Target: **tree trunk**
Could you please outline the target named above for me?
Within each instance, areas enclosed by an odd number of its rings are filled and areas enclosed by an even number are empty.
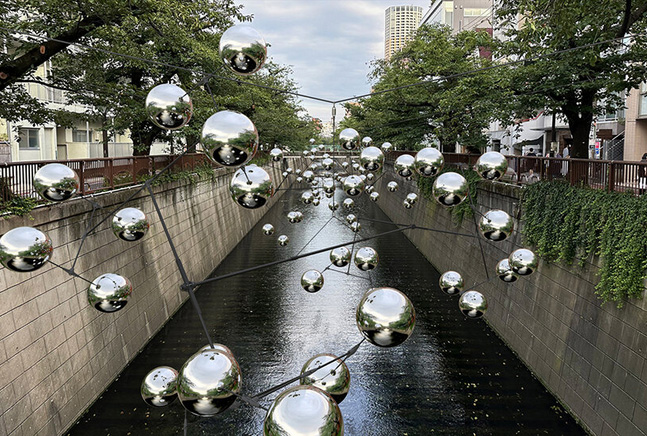
[[[102,133],[103,153],[103,157],[105,158],[109,157],[109,148],[108,143],[109,145],[108,136],[108,132],[105,128],[105,125]]]
[[[567,102],[562,109],[562,113],[566,116],[571,134],[573,138],[573,144],[571,152],[571,157],[576,158],[589,159],[589,136],[593,118],[592,107],[593,109],[596,90],[584,89],[579,96],[572,92]],[[589,110],[581,111],[580,108],[585,108]]]

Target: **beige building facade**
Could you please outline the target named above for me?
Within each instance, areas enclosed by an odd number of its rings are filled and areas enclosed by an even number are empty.
[[[394,6],[390,7],[385,10],[385,41],[384,56],[386,60],[389,60],[393,54],[402,48],[406,43],[412,39],[414,33],[418,26],[423,15],[423,11],[422,7],[410,5]]]

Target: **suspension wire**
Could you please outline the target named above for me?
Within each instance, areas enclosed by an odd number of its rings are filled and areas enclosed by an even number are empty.
[[[365,280],[371,280],[369,278],[346,272],[341,271],[330,268],[329,271],[339,273],[339,274],[343,274],[347,276],[351,276],[357,278]],[[352,262],[349,262],[349,267],[351,263]]]
[[[475,235],[471,234],[442,230],[419,226],[415,225],[414,229],[416,229],[434,232],[449,234],[457,236],[469,237],[472,238],[476,237]],[[410,226],[413,224],[407,224],[395,223],[391,221],[379,220],[378,219],[362,218],[362,220],[375,222],[394,225],[397,226]]]
[[[93,282],[81,276],[72,269],[69,269],[57,264],[54,262],[50,260],[47,261],[56,267],[59,268],[64,271],[68,274],[72,276],[80,279],[90,284],[93,284]]]
[[[91,230],[94,219],[96,212],[101,206],[96,203],[95,201],[91,201],[92,206],[93,208],[89,220],[88,224],[81,238],[81,245],[87,237]],[[76,254],[74,258],[71,266],[69,270],[73,272],[75,268],[77,262],[80,256],[80,248]]]
[[[315,234],[297,253],[297,255],[301,253],[319,234],[330,222],[333,218],[334,217],[330,217],[326,222]]]
[[[486,276],[489,280],[490,277],[482,242],[479,236],[479,232],[478,225],[475,214],[473,214],[473,218],[475,230],[475,237],[477,240],[479,246],[483,264],[485,270]],[[473,201],[472,196],[471,188],[468,182],[468,191],[467,196],[469,200],[471,209],[476,209]],[[466,179],[464,170],[461,167],[460,170],[464,178]]]

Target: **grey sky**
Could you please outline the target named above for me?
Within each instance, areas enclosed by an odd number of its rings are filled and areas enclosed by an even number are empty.
[[[383,57],[384,43],[384,12],[389,6],[404,5],[420,5],[425,13],[430,4],[430,0],[387,1],[383,0],[238,0],[244,7],[243,13],[255,15],[251,25],[256,28],[270,45],[267,53],[275,62],[292,66],[295,80],[299,85],[302,93],[332,100],[345,98],[370,92],[370,85],[367,78],[372,60]],[[302,104],[312,116],[329,122],[331,115],[331,104],[304,99]],[[338,109],[338,117],[344,112]]]

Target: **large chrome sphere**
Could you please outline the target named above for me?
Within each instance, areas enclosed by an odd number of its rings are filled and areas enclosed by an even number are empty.
[[[206,345],[200,348],[197,352],[207,351],[212,350],[221,351],[227,353],[228,353],[232,356],[235,356],[234,355],[230,348],[222,344],[218,343],[213,343],[213,347],[209,344]]]
[[[356,252],[354,260],[355,263],[358,268],[364,271],[372,270],[378,265],[379,257],[377,251],[370,247],[362,247]]]
[[[373,146],[368,147],[363,149],[360,156],[360,163],[361,167],[369,171],[377,171],[383,167],[384,161],[384,155],[382,151],[378,148]]]
[[[257,166],[249,166],[239,169],[235,172],[230,184],[230,192],[233,199],[241,206],[250,209],[255,209],[264,206],[273,194],[273,185],[269,174],[263,169]]]
[[[153,123],[160,128],[168,130],[176,130],[185,126],[189,121],[193,112],[193,107],[191,99],[187,93],[177,85],[171,84],[160,84],[151,89],[148,94],[145,103],[146,112]]]
[[[432,193],[435,199],[443,206],[455,206],[462,202],[468,196],[468,184],[466,179],[460,174],[453,172],[446,172],[437,177],[433,184]]]
[[[69,199],[79,191],[80,185],[80,180],[76,172],[67,166],[59,163],[52,163],[43,166],[38,170],[34,176],[33,183],[34,189],[43,199],[51,201],[61,201]]]
[[[435,148],[431,147],[427,147],[417,152],[415,159],[414,166],[415,170],[423,177],[434,177],[442,169],[444,162],[444,158],[441,152]]]
[[[334,163],[333,159],[329,158],[324,158],[321,163],[323,168],[329,171],[333,169]]]
[[[358,132],[354,129],[350,128],[346,128],[340,132],[339,136],[339,140],[340,144],[344,149],[349,150],[353,150],[357,148],[360,141],[360,137]]]
[[[314,173],[310,170],[307,170],[303,172],[303,176],[306,181],[309,182],[313,182],[315,177]]]
[[[371,147],[373,144],[373,139],[367,136],[363,138],[362,139],[361,143],[362,147]]]
[[[258,148],[259,139],[257,129],[251,120],[243,114],[235,111],[223,110],[209,117],[203,127],[201,144],[210,159],[222,166],[239,167],[249,162],[255,154]]]
[[[475,165],[475,170],[483,179],[490,180],[498,180],[506,173],[508,166],[507,159],[501,153],[494,151],[484,153],[480,156]]]
[[[122,240],[131,242],[139,240],[145,236],[150,226],[149,222],[145,214],[140,209],[129,207],[119,210],[114,216],[112,222],[112,229],[114,234]]]
[[[254,73],[262,67],[267,57],[267,44],[261,35],[252,26],[240,24],[229,28],[221,36],[219,48],[220,56],[226,66],[237,74],[246,76]]]
[[[328,203],[329,210],[330,209],[331,211],[335,211],[340,208],[338,207],[340,206],[338,202],[335,202],[334,200]]]
[[[148,405],[156,407],[164,407],[171,403],[177,398],[177,394],[176,390],[178,373],[175,369],[167,366],[156,367],[146,375],[141,384],[141,394],[143,399]]]
[[[314,293],[319,291],[323,287],[324,283],[324,277],[319,271],[315,270],[309,270],[304,273],[301,278],[301,285],[307,292]]]
[[[339,407],[332,397],[317,387],[304,385],[300,385],[286,390],[277,397],[266,416],[263,427],[263,436],[344,436],[343,418]]]
[[[289,243],[289,239],[287,235],[280,235],[277,240],[278,244],[281,246],[285,246]]]
[[[458,272],[452,271],[448,271],[443,273],[440,277],[439,282],[439,286],[443,292],[449,295],[454,295],[459,294],[463,291],[464,287],[464,281],[462,277]]]
[[[530,250],[521,248],[523,249],[518,249],[512,252],[509,257],[509,264],[513,272],[517,274],[522,276],[531,274],[537,268],[538,264],[538,259],[534,253]]]
[[[343,267],[348,265],[351,259],[351,252],[347,248],[343,247],[339,247],[331,250],[330,255],[330,260],[332,264],[338,267]]]
[[[418,195],[414,193],[410,193],[406,195],[405,202],[412,204],[414,204],[416,203],[418,199]]]
[[[335,189],[335,183],[333,179],[331,178],[325,178],[323,181],[323,189],[325,193],[333,193]]]
[[[212,416],[222,412],[231,406],[236,399],[236,394],[240,392],[242,379],[239,365],[231,354],[214,349],[201,351],[190,357],[184,364],[179,373],[177,385],[177,391],[181,402],[185,409],[198,416]]]
[[[29,272],[34,271],[42,267],[49,259],[53,252],[53,246],[51,241],[44,233],[33,227],[18,227],[9,231],[0,237],[0,263],[8,269],[18,272]]]
[[[342,204],[344,208],[349,209],[349,210],[353,208],[355,204],[354,200],[351,198],[345,198]]]
[[[354,175],[350,175],[344,179],[343,188],[347,195],[352,196],[357,196],[363,192],[365,186],[365,182],[358,176]]]
[[[272,160],[277,162],[282,160],[284,155],[282,150],[279,148],[273,148],[270,152],[270,156],[272,159]]]
[[[387,184],[387,189],[391,192],[393,192],[397,191],[399,186],[398,186],[397,182],[393,181],[392,181]]]
[[[273,225],[268,223],[263,225],[262,230],[265,235],[273,235],[275,231],[275,229]]]
[[[392,347],[401,344],[412,334],[415,324],[415,311],[413,305],[406,295],[396,289],[388,287],[372,288],[364,294],[358,306],[356,313],[357,326],[362,334],[373,344],[382,347]]]
[[[357,217],[353,214],[349,214],[346,216],[346,220],[348,224],[351,224],[357,221]]]
[[[394,168],[397,174],[405,178],[409,177],[413,174],[414,168],[415,158],[408,154],[403,154],[396,159],[394,163]]]
[[[381,150],[385,153],[391,151],[393,148],[392,144],[389,142],[384,142],[381,146]]]
[[[377,199],[378,201],[380,195],[379,193],[375,191],[376,192],[371,192],[369,197],[372,201],[377,202]]]
[[[326,392],[335,400],[337,404],[341,403],[347,395],[350,388],[350,373],[348,368],[343,360],[334,355],[322,353],[314,356],[305,363],[300,374],[302,375],[307,372],[320,367],[328,362],[335,361],[305,377],[301,378],[300,385],[310,385],[318,388]]]
[[[313,201],[315,197],[313,193],[309,191],[306,191],[302,193],[301,197],[301,201],[305,204],[311,204]]]
[[[361,225],[360,222],[356,221],[350,224],[350,228],[354,233],[358,233],[361,229]]]
[[[490,210],[481,217],[479,224],[479,232],[487,239],[493,241],[502,241],[512,234],[514,227],[513,219],[505,212],[501,210]]]
[[[109,313],[115,312],[125,307],[132,292],[132,286],[129,280],[123,276],[111,273],[106,273],[96,278],[89,286],[87,292],[88,301],[94,308],[102,312]]]
[[[504,258],[498,262],[495,268],[496,273],[499,278],[503,281],[509,283],[515,282],[518,278],[518,275],[512,271],[512,269],[510,266],[508,258]]]
[[[470,318],[480,318],[487,310],[488,306],[487,301],[484,295],[477,291],[472,290],[464,293],[460,296],[459,303],[459,308],[464,315]]]

